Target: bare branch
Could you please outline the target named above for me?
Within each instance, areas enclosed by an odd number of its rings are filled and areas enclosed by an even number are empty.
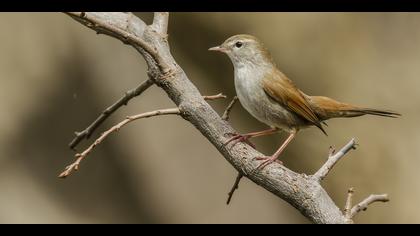
[[[168,24],[169,17],[169,13],[167,12],[156,12],[155,14],[154,12],[154,17],[152,26],[158,33],[162,34],[162,36],[166,37]]]
[[[124,105],[127,105],[129,101],[133,98],[138,96],[146,90],[153,84],[152,80],[148,79],[135,88],[126,92],[125,95],[112,105],[104,110],[94,122],[90,124],[87,128],[79,132],[75,132],[75,138],[70,142],[69,147],[73,150],[84,138],[88,139],[99,126],[112,114],[117,110]]]
[[[350,142],[345,145],[342,149],[337,152],[335,152],[334,148],[330,147],[330,153],[327,161],[313,176],[313,178],[317,180],[319,182],[325,178],[333,167],[341,158],[345,156],[346,153],[352,149],[356,149],[355,148],[356,143],[354,138],[350,140]]]
[[[353,222],[351,215],[352,205],[353,196],[354,192],[354,188],[352,187],[348,189],[348,193],[346,202],[344,211],[344,215],[348,223],[352,224]]]
[[[230,120],[229,119],[229,115],[234,105],[238,99],[238,98],[239,97],[235,96],[230,103],[224,112],[222,116],[222,119],[226,121]]]
[[[151,45],[141,38],[140,39],[139,35],[143,35],[143,32],[132,32],[129,30],[136,29],[140,31],[145,30],[145,29],[141,27],[137,28],[130,27],[130,20],[135,19],[138,21],[141,20],[137,17],[133,17],[132,13],[114,13],[110,12],[98,13],[73,12],[66,13],[76,20],[99,33],[107,34],[108,35],[117,38],[123,42],[131,45],[136,48],[141,47],[147,54],[151,56],[156,63],[160,70],[165,73],[169,73],[169,68],[164,62],[163,58],[161,56]],[[143,24],[145,23],[141,21]]]
[[[131,122],[142,118],[146,118],[155,116],[166,115],[179,115],[181,111],[177,108],[173,108],[169,109],[165,109],[148,112],[132,116],[129,116],[125,119],[119,123],[103,133],[99,138],[84,151],[75,155],[76,160],[72,164],[68,165],[65,169],[59,176],[60,178],[64,178],[71,174],[73,170],[78,170],[81,161],[88,156],[88,154],[92,152],[92,150],[104,140],[112,133],[117,131],[127,124]]]
[[[141,20],[131,14],[123,13],[68,13],[75,19],[88,27],[116,38],[131,45],[141,53],[149,66],[148,75],[154,82],[166,92],[168,96],[178,107],[177,113],[197,128],[219,151],[230,164],[240,173],[264,188],[292,205],[311,221],[315,223],[347,223],[346,218],[319,183],[319,179],[325,176],[339,158],[343,156],[354,144],[346,150],[342,149],[343,154],[336,154],[332,156],[316,175],[316,177],[299,174],[277,163],[268,166],[260,171],[254,171],[260,163],[254,158],[264,155],[245,144],[241,143],[229,148],[223,145],[227,140],[225,133],[235,133],[234,129],[224,120],[212,108],[203,98],[199,91],[191,82],[185,73],[172,56],[165,36],[160,33],[152,26],[145,25]],[[164,17],[156,13],[154,22],[165,22],[158,17]]]
[[[230,202],[233,195],[235,191],[236,190],[238,189],[240,180],[241,180],[243,176],[242,173],[238,172],[237,176],[235,180],[234,184],[231,189],[229,193],[228,194],[228,198],[226,204],[228,205]]]
[[[219,93],[219,94],[207,96],[203,96],[203,99],[206,100],[213,100],[220,99],[224,98],[223,99],[227,98],[227,96],[221,93]]]
[[[367,210],[368,206],[373,203],[376,202],[388,202],[389,200],[389,199],[387,194],[375,195],[377,194],[373,194],[371,195],[356,205],[351,209],[350,218],[352,219],[358,212]]]

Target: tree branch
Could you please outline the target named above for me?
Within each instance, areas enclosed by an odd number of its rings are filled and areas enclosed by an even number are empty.
[[[169,14],[168,12],[155,12],[154,15],[152,27],[159,33],[162,34],[163,37],[166,37],[167,31],[168,26]]]
[[[347,221],[347,223],[348,223],[352,224],[353,222],[351,214],[352,207],[352,203],[354,191],[354,188],[352,187],[348,189],[348,193],[346,202],[344,210],[344,214]]]
[[[96,146],[103,142],[110,134],[120,130],[122,127],[131,122],[142,118],[146,118],[155,116],[166,115],[172,115],[174,114],[179,115],[181,111],[177,108],[173,108],[169,109],[165,109],[148,112],[133,116],[129,116],[125,119],[116,125],[112,127],[106,131],[92,144],[85,150],[81,153],[77,153],[75,156],[76,160],[72,164],[68,165],[65,169],[59,176],[60,178],[64,178],[70,175],[74,170],[78,170],[80,165],[81,161],[89,155]]]
[[[241,143],[228,148],[223,145],[227,140],[225,133],[235,133],[233,128],[215,112],[204,99],[196,87],[191,83],[186,74],[171,55],[165,31],[167,19],[166,14],[156,14],[153,25],[145,25],[143,21],[129,13],[68,13],[75,19],[84,25],[98,32],[102,32],[131,45],[141,53],[149,66],[148,75],[154,82],[166,92],[168,96],[178,107],[181,116],[196,127],[219,151],[230,164],[240,173],[262,187],[288,202],[314,223],[347,223],[346,218],[322,187],[316,178],[296,173],[281,165],[274,163],[259,171],[254,171],[260,163],[253,158],[264,155],[249,146]]]
[[[239,183],[243,176],[242,173],[238,172],[237,176],[235,180],[234,184],[231,189],[229,193],[228,194],[228,198],[226,203],[228,206],[234,193],[238,188],[239,187]]]
[[[227,98],[227,96],[221,93],[219,93],[219,94],[207,96],[203,96],[203,99],[206,100],[214,100],[223,98],[223,99]]]
[[[352,139],[351,139],[349,143],[348,143],[339,151],[335,153],[335,151],[331,146],[330,149],[330,153],[327,162],[313,175],[314,179],[315,179],[319,182],[325,178],[333,167],[341,158],[345,156],[346,153],[352,149],[355,149],[356,143],[354,138]]]
[[[226,203],[228,206],[234,193],[239,187],[240,180],[242,179],[243,175],[241,172],[238,172],[237,176],[235,180],[234,184],[228,194],[228,198]],[[230,120],[229,119],[229,115],[238,98],[236,95],[229,104],[225,110],[222,116],[222,119],[226,121]]]
[[[345,207],[344,211],[344,215],[346,219],[346,223],[352,224],[354,222],[353,219],[356,214],[363,210],[363,211],[367,210],[368,206],[373,203],[376,202],[388,202],[389,200],[388,195],[386,194],[379,194],[381,195],[373,194],[371,195],[356,205],[352,207],[352,201],[354,193],[354,188],[352,187],[348,189],[348,193]]]
[[[75,137],[69,144],[69,148],[74,149],[84,138],[88,139],[93,133],[106,119],[123,105],[127,105],[129,101],[133,98],[138,96],[146,90],[153,84],[152,80],[148,79],[139,85],[137,88],[127,91],[124,96],[119,99],[119,100],[109,107],[104,110],[94,122],[90,124],[87,128],[79,132],[75,132]]]
[[[161,55],[156,50],[156,48],[152,47],[148,42],[141,37],[146,29],[147,28],[145,23],[131,13],[115,12],[68,12],[67,14],[84,25],[94,30],[98,33],[102,33],[116,38],[127,44],[134,46],[136,48],[141,47],[143,56],[152,58],[160,70],[165,74],[169,72],[168,66],[163,62],[164,60]],[[158,22],[164,24],[163,20],[159,20]],[[161,30],[165,28],[158,26]]]
[[[381,194],[379,195],[373,194],[368,197],[353,207],[351,210],[350,218],[353,218],[358,212],[367,210],[368,206],[373,203],[376,202],[388,202],[389,200],[388,195],[386,194]]]

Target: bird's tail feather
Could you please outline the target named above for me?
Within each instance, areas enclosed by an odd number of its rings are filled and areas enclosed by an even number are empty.
[[[373,115],[387,117],[396,118],[402,115],[393,111],[387,110],[383,110],[368,108],[363,108],[359,107],[349,104],[339,102],[327,97],[315,96],[311,96],[310,100],[314,110],[317,114],[322,120],[326,120],[331,118],[346,117],[355,117],[365,115]]]

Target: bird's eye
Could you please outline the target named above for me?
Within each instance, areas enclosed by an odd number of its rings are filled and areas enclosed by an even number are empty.
[[[243,43],[239,41],[235,43],[235,46],[238,48],[242,47]]]

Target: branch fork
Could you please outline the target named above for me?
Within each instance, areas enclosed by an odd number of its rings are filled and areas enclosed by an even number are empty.
[[[356,145],[355,139],[353,137],[342,149],[337,152],[335,150],[331,145],[330,148],[328,158],[324,165],[316,172],[313,176],[314,179],[319,182],[323,180],[328,174],[337,162],[347,154],[351,149],[355,149]]]
[[[351,224],[354,223],[353,218],[355,215],[361,211],[366,211],[369,205],[375,202],[388,202],[389,198],[387,194],[372,194],[359,203],[352,207],[352,200],[354,193],[354,188],[352,187],[348,189],[348,193],[344,211],[345,219],[346,217],[346,222]]]

